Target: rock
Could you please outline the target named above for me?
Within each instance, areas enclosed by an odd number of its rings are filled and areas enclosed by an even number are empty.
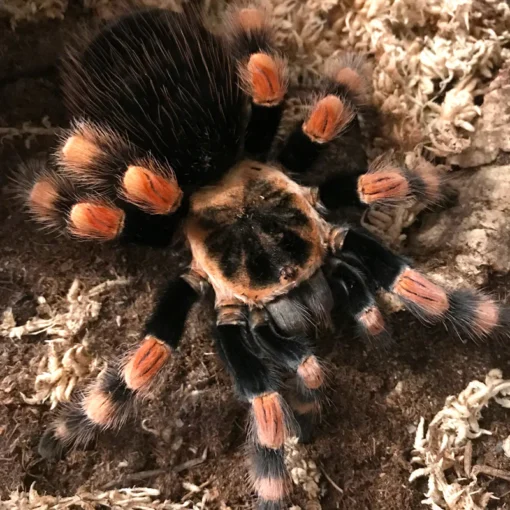
[[[448,158],[449,163],[460,166],[464,168],[475,167],[492,163],[497,157],[500,151],[510,152],[510,69],[503,69],[491,85],[485,97],[481,110],[482,114],[475,126],[475,130],[470,147],[459,154]]]
[[[442,265],[431,272],[437,276],[438,283],[463,284],[466,280],[478,285],[487,283],[488,268],[498,272],[510,272],[510,165],[504,166],[488,166],[464,176],[459,182],[459,190],[458,205],[440,213],[426,216],[424,223],[418,232],[409,237],[411,253],[425,255],[429,254],[441,260]]]

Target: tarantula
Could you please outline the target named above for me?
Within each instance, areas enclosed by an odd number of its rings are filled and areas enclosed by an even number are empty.
[[[288,488],[283,453],[284,442],[292,430],[305,440],[319,412],[324,373],[314,351],[315,339],[329,326],[333,302],[342,303],[361,333],[377,343],[385,340],[386,326],[374,295],[381,289],[398,296],[410,311],[426,321],[448,321],[462,335],[483,337],[506,330],[508,313],[488,296],[470,290],[446,292],[360,227],[327,222],[328,209],[418,197],[431,204],[441,198],[444,184],[433,166],[424,162],[413,170],[389,161],[369,166],[363,147],[361,125],[367,110],[369,78],[360,58],[337,59],[305,100],[309,112],[280,143],[275,143],[288,91],[287,63],[275,48],[268,18],[260,8],[245,6],[232,13],[226,30],[219,35],[208,30],[198,11],[192,7],[179,14],[157,9],[140,10],[126,15],[107,25],[83,49],[71,51],[63,66],[64,99],[74,120],[50,162],[29,184],[26,201],[36,219],[80,239],[115,240],[176,249],[172,241],[179,231],[185,240],[181,248],[191,255],[188,267],[180,277],[167,283],[146,325],[140,345],[122,361],[112,363],[85,392],[80,402],[67,406],[43,435],[38,449],[45,458],[59,455],[66,448],[89,443],[99,430],[121,427],[139,398],[145,396],[177,348],[191,307],[202,297],[216,300],[215,346],[241,397],[251,406],[252,438],[250,452],[252,480],[262,508],[281,508]],[[288,406],[280,394],[284,372],[293,374],[297,382]]]

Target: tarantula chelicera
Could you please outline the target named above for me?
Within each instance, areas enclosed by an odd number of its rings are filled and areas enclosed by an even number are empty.
[[[227,30],[217,35],[208,30],[196,8],[178,14],[156,9],[136,11],[108,24],[86,47],[71,52],[63,67],[64,97],[74,120],[51,162],[29,185],[26,202],[37,220],[64,230],[76,238],[135,242],[153,246],[168,246],[179,230],[191,262],[182,276],[167,283],[148,322],[139,347],[101,373],[79,402],[66,407],[40,440],[40,453],[46,457],[58,455],[64,448],[89,442],[99,430],[122,426],[137,399],[147,394],[179,343],[191,307],[202,296],[215,298],[216,317],[214,335],[218,353],[232,377],[239,395],[252,407],[251,478],[263,508],[281,508],[287,489],[283,452],[284,442],[292,430],[304,440],[319,411],[324,375],[313,348],[319,332],[328,326],[334,301],[342,303],[362,334],[382,342],[387,328],[374,296],[381,289],[397,295],[411,312],[428,321],[448,321],[460,334],[483,337],[506,329],[507,312],[487,296],[471,291],[447,292],[412,268],[407,260],[392,252],[362,228],[326,221],[328,209],[418,197],[431,203],[440,199],[444,185],[432,165],[424,163],[413,170],[388,162],[368,167],[360,133],[366,107],[369,78],[359,58],[339,59],[307,97],[308,112],[278,144],[275,139],[283,113],[288,85],[286,61],[274,48],[269,22],[261,9],[245,6],[231,13]],[[285,370],[297,380],[288,407],[280,394]]]

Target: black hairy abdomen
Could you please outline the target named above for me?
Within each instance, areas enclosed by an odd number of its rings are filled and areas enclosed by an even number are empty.
[[[84,118],[125,135],[139,150],[141,155],[150,154],[173,169],[181,187],[194,189],[217,180],[234,164],[239,151],[242,135],[244,100],[239,88],[234,59],[223,42],[205,29],[199,15],[191,11],[184,15],[156,9],[152,9],[125,16],[99,33],[82,54],[68,60],[64,67],[64,93],[70,113],[76,118]]]

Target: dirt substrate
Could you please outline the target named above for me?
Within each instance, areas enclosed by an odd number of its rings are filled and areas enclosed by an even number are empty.
[[[218,489],[217,505],[226,504],[233,509],[249,507],[252,498],[248,487],[244,482],[242,449],[247,408],[237,401],[228,379],[215,355],[206,325],[197,326],[198,320],[192,320],[190,331],[158,394],[142,408],[141,417],[118,436],[104,436],[93,450],[71,453],[65,460],[55,463],[41,462],[36,450],[38,438],[52,416],[47,405],[27,405],[19,394],[31,395],[39,360],[46,351],[43,335],[1,340],[0,353],[0,497],[5,498],[16,488],[27,490],[33,482],[40,493],[71,496],[82,485],[98,490],[122,475],[167,467],[169,473],[144,480],[142,484],[160,489],[163,497],[178,502],[186,492],[183,480],[199,485],[210,480],[209,488]],[[344,492],[339,492],[322,476],[322,508],[390,510],[420,509],[424,485],[408,483],[413,431],[421,416],[430,419],[442,406],[446,396],[460,392],[472,379],[483,378],[490,368],[501,368],[505,376],[510,377],[510,345],[502,342],[464,344],[440,327],[425,328],[407,313],[392,315],[395,345],[389,352],[380,353],[353,339],[347,328],[339,339],[325,340],[321,352],[329,367],[328,403],[314,443],[308,446],[308,454]],[[10,306],[19,325],[35,315],[38,296],[44,295],[51,306],[61,302],[75,277],[89,287],[120,275],[133,278],[131,284],[111,293],[105,302],[98,320],[87,329],[93,351],[103,358],[125,350],[126,345],[133,343],[150,307],[154,290],[172,273],[175,262],[169,254],[145,249],[78,244],[38,232],[22,213],[20,204],[10,198],[8,176],[23,159],[45,153],[54,142],[53,137],[39,136],[26,149],[23,138],[4,140],[0,147],[0,312]],[[35,25],[22,25],[13,33],[6,22],[0,23],[0,78],[55,62],[65,30],[74,28],[78,14],[72,12],[64,22],[46,22]],[[19,79],[0,88],[0,126],[19,126],[27,120],[38,126],[45,115],[56,126],[66,123],[54,74],[41,70],[42,76]],[[495,445],[510,433],[509,412],[495,405],[485,412],[481,425],[494,431],[494,436],[475,443],[474,462],[509,469],[510,462]],[[193,469],[174,474],[171,467],[200,456],[207,447],[207,460]],[[491,275],[489,288],[504,296],[509,285],[502,276]],[[509,482],[483,480],[497,496],[510,492]],[[293,504],[306,508],[306,496],[298,490],[292,496]],[[490,504],[495,508],[510,508],[510,496]],[[437,252],[437,259],[418,262],[441,266],[449,263]],[[160,437],[141,429],[142,418],[149,427],[160,432]]]

